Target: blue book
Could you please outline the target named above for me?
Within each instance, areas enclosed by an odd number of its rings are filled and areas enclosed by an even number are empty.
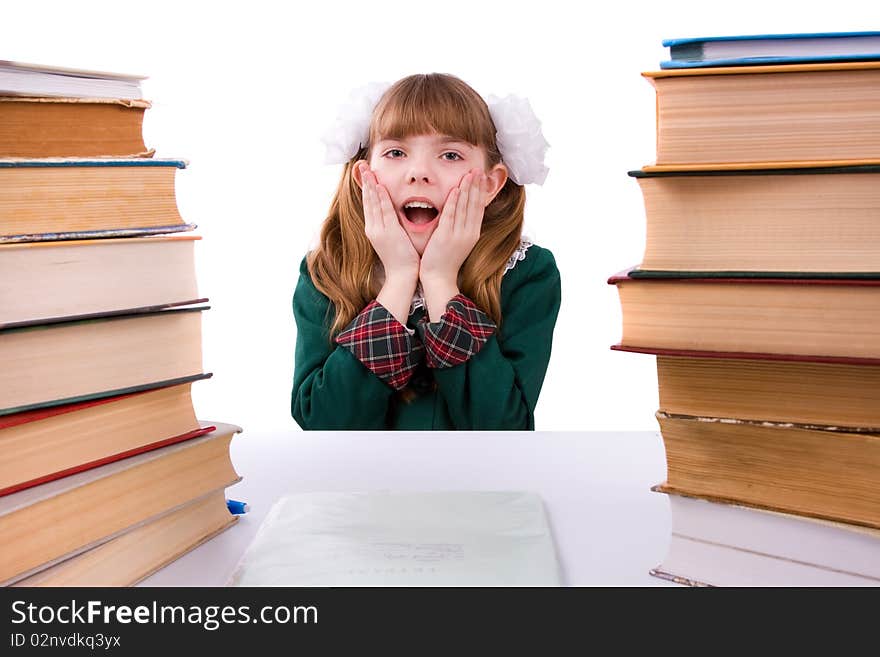
[[[783,64],[798,63],[880,60],[880,31],[799,33],[783,34],[743,35],[666,39],[662,44],[670,49],[670,59],[659,64],[662,69]]]

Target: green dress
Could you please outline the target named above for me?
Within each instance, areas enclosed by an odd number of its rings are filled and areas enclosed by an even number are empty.
[[[306,430],[534,430],[534,413],[550,357],[553,333],[561,298],[560,275],[551,251],[525,241],[502,277],[501,294],[502,324],[468,360],[450,367],[429,368],[422,363],[406,386],[416,394],[409,402],[355,356],[351,350],[330,340],[329,333],[333,312],[330,300],[315,288],[303,258],[292,304],[297,330],[291,412],[298,424]],[[407,327],[415,330],[426,311],[418,307],[409,316]]]

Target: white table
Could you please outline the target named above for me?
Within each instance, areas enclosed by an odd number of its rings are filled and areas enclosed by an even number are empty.
[[[651,486],[665,480],[665,454],[659,432],[302,432],[292,429],[252,432],[246,430],[232,440],[231,454],[236,469],[244,480],[226,491],[228,498],[246,501],[251,509],[236,525],[143,581],[140,586],[224,586],[272,504],[284,493],[327,491],[529,490],[538,493],[545,502],[566,586],[676,586],[647,573],[664,559],[670,532],[669,502],[664,495],[650,491]]]

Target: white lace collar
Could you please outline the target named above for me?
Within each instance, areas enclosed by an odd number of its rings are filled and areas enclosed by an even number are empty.
[[[527,251],[534,243],[526,237],[522,237],[519,244],[509,259],[505,266],[503,275],[514,268],[517,263],[525,259]],[[417,310],[425,307],[425,303],[421,288],[421,283],[417,287],[412,300],[409,312],[410,316]]]
[[[527,237],[523,237],[515,251],[510,257],[505,267],[504,273],[514,268],[518,262],[525,259],[527,250],[534,244]]]

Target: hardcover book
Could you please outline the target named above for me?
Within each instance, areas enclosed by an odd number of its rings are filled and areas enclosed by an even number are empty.
[[[643,197],[647,222],[645,252],[639,268],[640,276],[647,270],[739,273],[762,272],[858,273],[880,277],[880,173],[880,166],[848,166],[844,167],[805,167],[790,169],[726,169],[710,171],[629,172],[639,183]]]
[[[183,160],[137,158],[133,159],[0,159],[0,242],[9,242],[69,239],[140,234],[145,230],[156,232],[173,232],[192,229],[191,225],[185,224],[179,212],[175,194],[175,178],[177,170],[186,167]]]
[[[0,158],[47,158],[150,157],[155,153],[144,144],[143,123],[145,111],[151,107],[149,102],[140,100],[84,98],[30,97],[0,96]]]
[[[661,490],[751,505],[769,507],[789,513],[871,527],[880,528],[880,434],[851,432],[800,426],[793,423],[754,422],[731,418],[675,416],[657,412],[666,455],[667,478]]]
[[[813,277],[777,278],[692,277],[686,272],[671,272],[663,276],[639,278],[630,270],[611,277],[608,282],[617,287],[622,311],[622,331],[621,346],[629,348],[706,352],[739,352],[743,354],[772,354],[837,359],[859,359],[880,362],[880,341],[876,337],[880,322],[880,279],[841,278],[827,279]]]
[[[716,169],[723,166],[738,168],[747,163],[760,163],[762,167],[786,167],[822,164],[877,164],[880,160],[880,114],[874,111],[880,101],[880,61],[830,64],[724,67],[656,71],[643,73],[656,89],[657,135],[656,166],[645,169]]]
[[[41,408],[57,406],[184,382],[202,376],[201,311],[207,307],[194,307],[141,313],[0,330],[0,416]]]
[[[0,329],[11,327],[63,321],[68,318],[117,314],[138,309],[167,307],[198,303],[207,300],[199,297],[195,264],[195,244],[201,237],[185,235],[73,241],[0,244]]]
[[[799,516],[766,508],[752,507],[669,493],[672,526],[670,545],[664,561],[650,572],[655,576],[693,586],[783,586],[787,587],[828,586],[880,586],[880,530]]]
[[[183,305],[206,301],[199,297],[195,263],[195,244],[199,236],[179,235],[134,238],[0,244],[0,329],[61,321],[71,317],[99,316],[141,309]]]
[[[663,45],[669,48],[670,59],[661,63],[662,69],[719,66],[737,66],[755,64],[782,64],[843,61],[880,60],[880,31],[859,31],[854,32],[797,33],[779,34],[741,35],[684,38],[663,40]]]
[[[647,349],[641,351],[656,354],[660,410],[668,414],[742,419],[783,423],[790,422],[808,426],[832,427],[855,432],[868,431],[880,433],[880,362],[874,364],[857,361],[812,360],[806,358],[766,355],[761,358],[744,358],[737,353],[696,354]]]
[[[212,427],[202,427],[196,418],[191,395],[191,382],[151,390],[9,415],[0,416],[0,496],[8,494],[140,453],[199,436],[210,431]],[[199,380],[210,377],[204,374]]]
[[[86,98],[108,98],[141,99],[141,82],[147,77],[142,75],[90,70],[86,69],[2,60],[0,64],[0,95],[81,97]]]

